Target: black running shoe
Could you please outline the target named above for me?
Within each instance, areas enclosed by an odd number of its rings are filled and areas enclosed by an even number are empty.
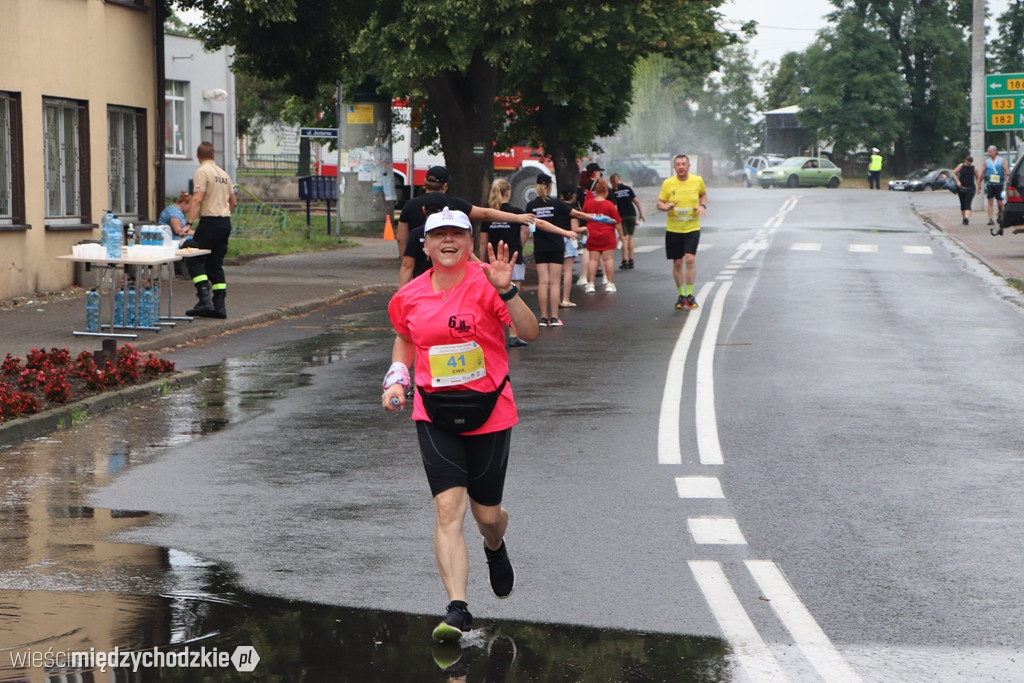
[[[686,297],[687,298],[688,308],[695,309],[700,308],[693,294],[691,294]]]
[[[447,608],[447,613],[443,619],[433,631],[432,635],[433,639],[443,642],[450,642],[459,640],[464,632],[470,631],[472,626],[472,616],[467,608],[467,603],[463,601],[451,601]]]
[[[688,308],[687,301],[687,297],[684,295],[679,295],[675,307],[678,310],[683,310]]]
[[[507,554],[506,544],[503,539],[500,549],[493,551],[484,546],[488,566],[490,586],[493,594],[500,599],[508,598],[514,590],[515,582],[515,573]]]

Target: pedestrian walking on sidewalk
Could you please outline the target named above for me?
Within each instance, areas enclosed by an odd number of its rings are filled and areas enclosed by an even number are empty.
[[[997,203],[999,227],[998,231],[990,230],[992,236],[1003,235],[1003,229],[1001,225],[1003,209],[1003,192],[1009,173],[1008,167],[1005,159],[999,156],[997,147],[990,145],[987,150],[987,157],[985,161],[984,180],[985,193],[987,201],[988,226],[994,226],[997,222],[993,216],[993,203]]]
[[[505,325],[512,325],[520,337],[531,341],[538,335],[538,323],[511,280],[517,256],[504,245],[488,247],[488,263],[468,262],[473,249],[473,230],[469,219],[462,211],[446,209],[427,217],[425,247],[434,265],[429,273],[410,282],[392,297],[387,312],[396,332],[391,365],[383,383],[382,406],[391,412],[405,407],[407,389],[411,386],[409,365],[415,363],[416,392],[413,398],[412,418],[416,425],[422,460],[435,504],[434,546],[438,568],[449,600],[445,615],[433,632],[434,640],[456,641],[473,626],[467,600],[469,559],[463,529],[467,506],[472,513],[483,540],[492,592],[499,598],[508,598],[516,583],[504,540],[510,514],[501,504],[513,427],[519,421],[509,378],[509,363],[504,334]]]
[[[675,309],[691,309],[699,307],[692,292],[696,276],[696,254],[700,239],[700,219],[706,215],[707,203],[707,190],[702,177],[689,173],[690,161],[687,155],[679,154],[673,160],[675,175],[663,181],[657,204],[658,210],[667,212],[666,231],[666,257],[673,262],[673,276],[678,293]]]
[[[957,185],[963,225],[968,225],[973,201],[976,194],[981,192],[979,171],[973,164],[973,156],[969,155],[953,171],[954,179]]]
[[[194,229],[194,234],[188,246],[210,250],[211,254],[187,259],[188,272],[196,289],[198,301],[197,305],[185,313],[190,316],[226,319],[226,281],[223,264],[231,231],[231,214],[237,204],[233,182],[227,173],[215,163],[214,148],[211,142],[201,142],[197,149],[197,158],[200,164],[193,177],[193,194],[186,224],[186,229]]]

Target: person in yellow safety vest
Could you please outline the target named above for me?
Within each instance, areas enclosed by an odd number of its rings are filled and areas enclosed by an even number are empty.
[[[882,167],[882,157],[879,153],[879,148],[872,148],[871,153],[868,178],[869,182],[869,189],[881,189],[880,178],[880,174]]]

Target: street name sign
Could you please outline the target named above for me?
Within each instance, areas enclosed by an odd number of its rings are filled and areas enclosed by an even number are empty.
[[[994,74],[986,75],[986,120],[985,131],[991,131],[1024,129],[1024,73],[1016,74]]]
[[[338,138],[338,130],[333,128],[300,128],[300,137],[307,138]]]

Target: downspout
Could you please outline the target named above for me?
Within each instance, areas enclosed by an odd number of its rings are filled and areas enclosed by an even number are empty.
[[[153,201],[154,209],[153,216],[158,216],[166,199],[164,151],[165,109],[164,101],[165,97],[165,60],[164,27],[166,7],[165,0],[151,0],[153,4],[154,27],[153,32],[155,67],[155,85],[154,116],[156,128],[154,136],[154,196]]]

